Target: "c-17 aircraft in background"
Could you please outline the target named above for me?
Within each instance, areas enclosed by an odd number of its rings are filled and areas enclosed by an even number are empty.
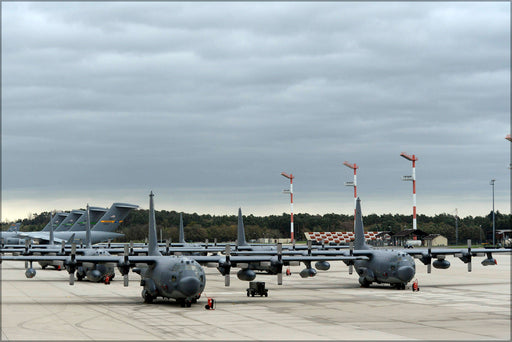
[[[124,234],[116,233],[114,231],[123,221],[130,211],[138,207],[137,205],[122,203],[114,203],[111,207],[94,226],[91,230],[91,241],[93,244],[111,239],[124,236]],[[85,241],[85,230],[81,231],[75,230],[68,230],[66,231],[58,231],[54,232],[55,240],[56,242],[69,241],[71,236],[74,234],[75,241]],[[49,233],[45,231],[41,231],[39,232],[22,232],[18,233],[19,237],[24,239],[28,238],[42,242],[49,242]]]
[[[229,287],[229,275],[232,267],[244,268],[250,263],[267,263],[273,267],[274,273],[278,275],[278,284],[282,284],[282,268],[284,264],[291,262],[305,262],[329,260],[352,261],[362,259],[367,259],[367,257],[345,256],[304,256],[300,255],[282,256],[279,243],[276,255],[242,256],[231,256],[229,252],[230,246],[226,246],[227,251],[226,255],[195,256],[163,256],[158,249],[153,195],[152,191],[150,195],[148,256],[128,256],[128,244],[124,245],[124,256],[100,255],[76,255],[76,244],[72,245],[71,256],[0,256],[0,261],[5,260],[26,261],[31,263],[26,273],[31,274],[35,272],[32,268],[32,261],[53,261],[58,260],[63,262],[70,275],[70,284],[74,285],[74,273],[78,267],[86,263],[101,264],[116,264],[123,277],[125,286],[128,286],[128,274],[130,269],[141,275],[142,296],[148,304],[158,297],[171,298],[179,302],[184,306],[189,306],[199,299],[206,283],[206,279],[204,271],[200,264],[207,265],[215,265],[221,274],[225,276],[225,285]]]

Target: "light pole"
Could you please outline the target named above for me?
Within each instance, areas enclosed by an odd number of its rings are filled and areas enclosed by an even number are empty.
[[[493,230],[493,237],[492,242],[493,240],[493,246],[495,246],[495,220],[494,203],[494,189],[495,179],[491,179],[490,184],[492,187],[492,212]]]
[[[290,194],[291,206],[291,223],[290,227],[291,239],[292,244],[294,241],[294,232],[293,213],[293,181],[294,177],[291,173],[289,175],[284,172],[281,172],[281,175],[290,180],[290,187],[289,191],[288,189],[283,190],[283,193],[287,194],[288,193]]]
[[[415,166],[415,162],[419,159],[413,154],[412,156],[408,155],[404,152],[403,152],[399,155],[410,161],[412,161],[412,176],[403,176],[402,179],[404,181],[412,181],[413,185],[413,230],[417,230],[416,211],[416,183]]]

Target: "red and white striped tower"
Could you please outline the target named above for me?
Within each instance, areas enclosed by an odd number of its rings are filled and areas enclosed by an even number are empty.
[[[294,232],[293,213],[293,180],[294,176],[291,174],[289,175],[284,172],[282,172],[281,175],[289,179],[290,181],[290,189],[288,190],[286,189],[282,192],[284,193],[288,193],[290,194],[291,204],[291,224],[290,229],[291,237],[291,241],[293,244],[294,238]]]
[[[413,154],[412,156],[408,155],[404,152],[403,152],[399,155],[401,156],[408,160],[412,161],[412,176],[403,176],[402,179],[404,181],[412,181],[413,183],[413,230],[417,229],[416,212],[416,187],[415,166],[415,162],[419,159]]]
[[[356,213],[357,191],[357,176],[356,174],[358,167],[355,163],[353,164],[351,164],[346,161],[342,164],[354,170],[354,178],[353,182],[345,182],[345,186],[353,186],[354,188],[354,219],[355,221]]]

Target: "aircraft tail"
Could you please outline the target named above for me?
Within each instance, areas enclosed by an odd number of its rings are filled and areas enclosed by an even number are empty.
[[[237,240],[237,246],[246,246],[247,244],[245,237],[245,231],[243,221],[242,213],[241,208],[239,208],[238,215],[238,221]]]
[[[84,211],[80,210],[72,210],[62,221],[60,224],[55,226],[54,230],[55,232],[60,231],[68,231],[75,223],[84,213]]]
[[[114,203],[111,207],[103,216],[100,220],[92,229],[92,231],[101,231],[114,232],[117,228],[124,220],[131,210],[138,208],[138,206],[136,205],[124,203]]]
[[[11,225],[9,229],[7,230],[10,232],[18,232],[21,225],[21,222],[17,222],[17,223]]]
[[[49,239],[49,243],[50,245],[54,245],[55,240],[54,237],[54,230],[53,225],[50,225]],[[53,220],[53,217],[52,218]]]
[[[48,223],[41,231],[49,231],[50,225],[52,225],[55,227],[59,226],[62,222],[68,215],[68,213],[61,212],[55,214]]]
[[[87,203],[86,216],[86,232],[85,236],[86,248],[92,248],[91,239],[91,231],[90,212],[90,208],[88,204]]]
[[[354,229],[355,239],[354,249],[357,250],[365,249],[369,249],[369,246],[365,244],[364,228],[362,218],[360,199],[359,196],[356,201],[356,213]]]
[[[154,202],[153,197],[155,196],[151,190],[149,197],[150,196],[149,220],[148,245],[148,256],[162,256],[158,249],[157,235],[156,230],[156,223],[154,206]]]
[[[107,211],[107,209],[99,207],[89,207],[89,221],[91,226],[94,226]],[[86,229],[86,221],[87,217],[86,212],[81,212],[83,213],[69,229],[68,231],[85,231]]]
[[[180,217],[179,232],[179,243],[185,244],[184,232],[184,228],[183,221],[182,213],[180,213]]]

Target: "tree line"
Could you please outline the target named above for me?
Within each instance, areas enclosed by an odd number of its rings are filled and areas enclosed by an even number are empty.
[[[190,213],[183,213],[185,235],[187,242],[208,240],[212,241],[216,238],[218,242],[235,241],[237,234],[238,215],[215,215]],[[296,213],[294,217],[294,232],[297,240],[305,240],[303,232],[338,231],[353,231],[353,215],[335,214],[314,215],[305,213]],[[282,215],[259,216],[249,215],[244,217],[244,223],[247,240],[262,238],[285,238],[290,236],[290,214],[283,213]],[[457,218],[459,243],[469,239],[473,241],[486,242],[492,241],[492,211],[486,216],[470,216],[463,218]],[[388,214],[362,216],[366,231],[389,231],[394,234],[406,229],[412,229],[412,215]],[[457,221],[454,216],[445,213],[434,216],[417,215],[418,229],[430,234],[440,234],[446,237],[450,243],[454,243],[456,238],[455,226]],[[117,230],[126,235],[118,241],[142,241],[147,237],[149,210],[139,209],[132,210]],[[174,242],[178,241],[179,231],[179,212],[163,210],[155,211],[158,238],[169,239]],[[43,212],[39,214],[32,214],[22,221],[21,231],[34,231],[41,230],[50,220],[51,212]],[[511,215],[500,213],[498,210],[495,214],[495,230],[511,229]],[[7,230],[12,222],[3,222],[1,230]]]

